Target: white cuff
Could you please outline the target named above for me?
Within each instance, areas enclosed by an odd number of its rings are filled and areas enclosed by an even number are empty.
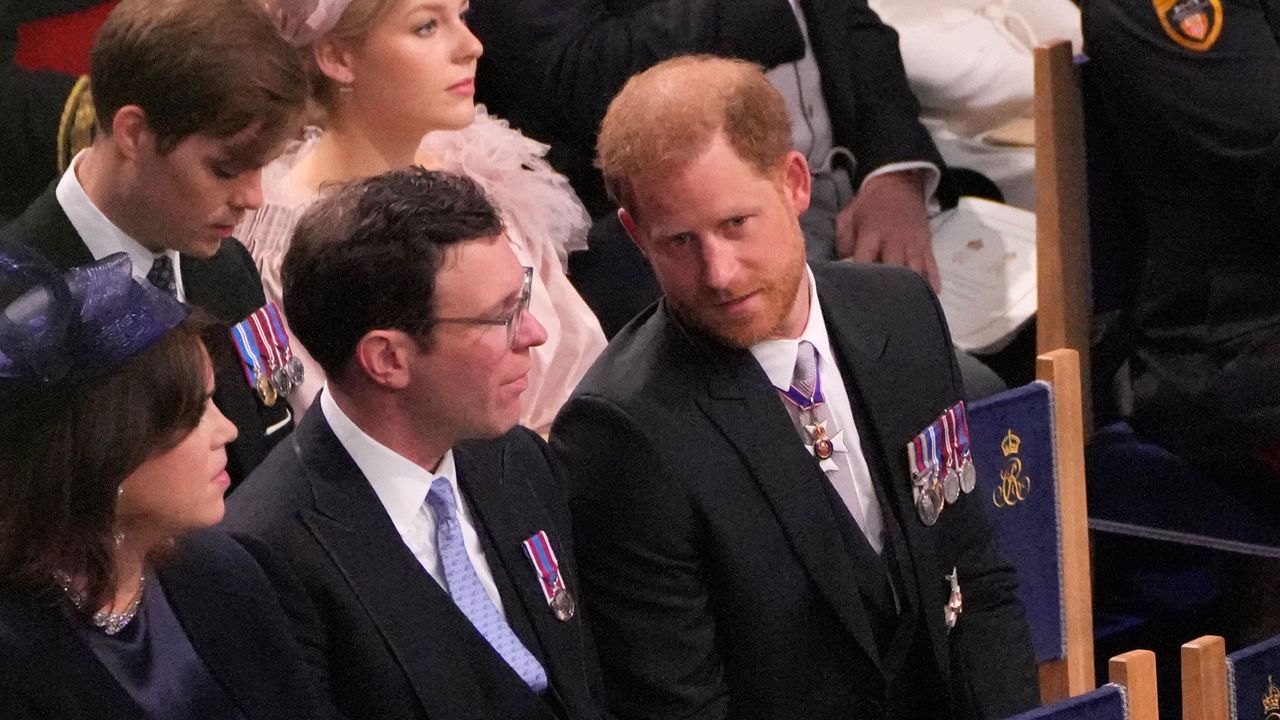
[[[911,171],[918,170],[923,171],[923,187],[927,213],[931,217],[938,214],[941,210],[936,194],[940,182],[941,172],[937,166],[927,161],[903,161],[884,165],[870,172],[863,180],[863,187],[872,178],[894,172]]]

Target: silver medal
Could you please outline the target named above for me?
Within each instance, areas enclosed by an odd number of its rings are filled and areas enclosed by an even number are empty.
[[[271,383],[279,395],[283,397],[288,397],[291,393],[294,387],[294,382],[290,374],[285,366],[280,366],[271,371]]]
[[[295,356],[291,356],[287,362],[285,367],[290,378],[295,386],[301,385],[304,382],[305,372],[303,364],[299,358]]]
[[[924,483],[915,488],[915,494],[916,508],[922,522],[927,526],[931,526],[935,524],[942,510],[943,500],[941,488],[934,473],[929,473],[923,476]]]
[[[971,457],[967,456],[964,459],[960,479],[961,490],[967,494],[973,491],[976,485],[976,470]]]
[[[554,614],[557,619],[563,622],[567,622],[574,616],[576,608],[573,598],[565,588],[561,587],[555,591],[551,601],[551,606]]]
[[[956,469],[948,467],[944,470],[943,483],[944,495],[947,503],[954,503],[958,499],[960,492],[960,474]]]

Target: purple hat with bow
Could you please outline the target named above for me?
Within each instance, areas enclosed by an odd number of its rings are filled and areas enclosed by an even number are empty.
[[[32,388],[65,386],[106,374],[153,344],[187,317],[187,308],[167,293],[133,279],[130,257],[122,252],[62,273],[36,252],[13,242],[0,247],[0,384]]]

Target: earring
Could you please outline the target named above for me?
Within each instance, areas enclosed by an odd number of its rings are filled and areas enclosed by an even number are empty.
[[[346,97],[350,97],[353,92],[353,85],[348,83],[339,85],[338,90],[340,96]]]
[[[116,529],[113,533],[113,538],[115,546],[118,547],[122,544],[125,538],[125,534],[122,530]],[[123,484],[117,486],[117,505],[122,497],[124,492]]]

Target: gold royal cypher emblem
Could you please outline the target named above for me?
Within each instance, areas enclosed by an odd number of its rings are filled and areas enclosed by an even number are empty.
[[[1280,690],[1274,683],[1270,674],[1268,680],[1267,692],[1262,696],[1262,703],[1264,714],[1264,720],[1280,720]]]
[[[1018,454],[1021,446],[1021,438],[1010,429],[1001,443],[1001,450],[1005,459],[1005,467],[1000,470],[1001,483],[992,492],[993,503],[998,508],[1011,507],[1023,501],[1029,496],[1031,488],[1031,478],[1023,475],[1023,464]]]
[[[1204,52],[1212,48],[1218,39],[1223,27],[1224,18],[1221,0],[1151,0],[1160,24],[1165,33],[1182,47],[1197,52]]]

